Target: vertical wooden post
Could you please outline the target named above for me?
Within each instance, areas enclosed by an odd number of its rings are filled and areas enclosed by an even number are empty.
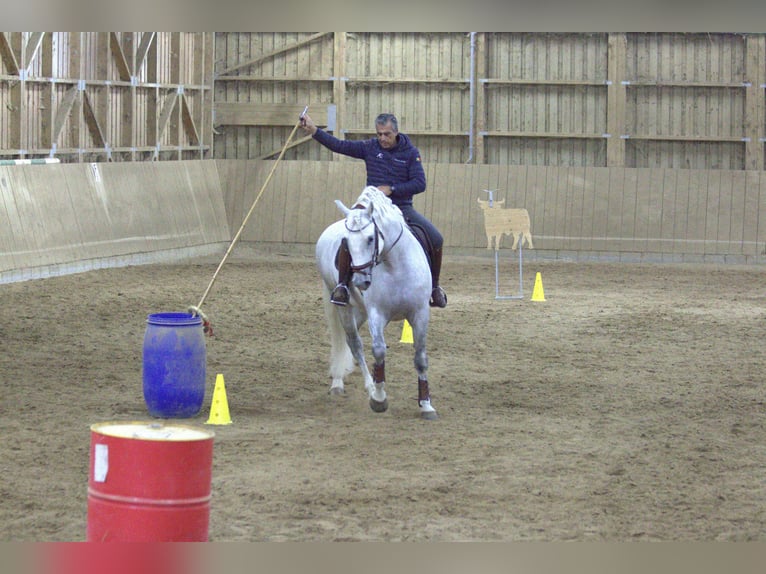
[[[473,163],[478,164],[482,164],[486,163],[485,139],[482,134],[487,131],[486,108],[486,83],[481,81],[487,76],[486,33],[482,32],[476,34],[475,39],[475,55],[476,61],[473,80],[475,89],[474,125],[470,127],[474,132],[474,158]]]
[[[212,121],[215,53],[215,32],[204,32],[201,40],[203,45],[201,57],[199,84],[203,86],[200,99],[199,121],[200,129],[200,159],[212,158],[213,142]]]
[[[69,130],[69,137],[70,147],[80,150],[86,147],[80,129],[83,122],[83,100],[82,87],[80,84],[70,113]],[[82,70],[81,41],[82,33],[72,32],[70,35],[70,40],[68,53],[70,73],[76,78],[83,78]],[[79,161],[83,160],[83,155],[80,151],[77,156]]]
[[[610,135],[607,141],[607,167],[625,166],[625,140],[621,137],[625,132],[626,94],[626,88],[623,82],[625,78],[627,60],[627,39],[625,33],[615,33],[608,36],[607,73],[607,131]]]
[[[54,111],[54,82],[46,82],[41,90],[41,103],[45,106],[40,111],[40,147],[51,149],[53,143],[52,138]],[[53,34],[46,34],[43,38],[41,54],[41,73],[44,78],[53,78]],[[69,36],[79,34],[75,32],[68,32]]]
[[[152,146],[156,149],[159,143],[158,132],[159,103],[160,99],[160,89],[156,86],[153,90],[153,97],[148,97],[146,104],[147,107],[145,120],[146,144]],[[158,73],[158,49],[159,37],[155,36],[154,40],[149,47],[145,62],[147,83],[158,83],[159,78]],[[159,159],[156,155],[153,159]]]
[[[760,139],[764,137],[764,120],[766,116],[766,103],[763,84],[766,80],[764,69],[766,65],[766,38],[763,34],[745,36],[745,80],[750,84],[746,87],[745,104],[744,130],[746,139],[745,150],[745,170],[764,170],[764,142]]]
[[[109,57],[110,36],[108,32],[98,32],[96,40],[97,44],[96,67],[96,77],[102,80],[106,80],[111,79],[109,65],[110,60]],[[110,124],[109,115],[112,99],[112,87],[108,85],[101,88],[99,96],[94,105],[94,113],[100,125],[106,128]],[[114,139],[114,134],[107,129],[105,135],[110,137],[105,137],[105,146],[113,147]],[[112,158],[108,156],[108,161],[112,161]]]
[[[25,79],[27,71],[23,67],[24,56],[23,37],[23,32],[11,32],[10,44],[10,48],[15,58],[17,64],[20,81],[10,87],[10,99],[11,103],[9,127],[10,127],[10,137],[9,139],[11,146],[17,149],[19,154],[19,158],[23,159],[25,155],[23,149],[26,145],[27,140],[26,133],[26,124],[23,120],[27,113],[26,108],[26,84]]]
[[[334,136],[340,139],[346,139],[343,130],[345,115],[346,84],[345,75],[345,57],[347,37],[346,39],[346,32],[335,32],[334,35],[333,90],[333,98],[336,108],[336,114]]]
[[[171,32],[171,39],[170,70],[170,83],[176,85],[180,84],[180,62],[182,61],[181,54],[181,32]],[[182,142],[181,137],[181,113],[182,103],[180,98],[176,98],[175,106],[169,120],[167,129],[170,139],[170,143],[180,147]],[[177,160],[183,159],[180,149],[175,156]]]

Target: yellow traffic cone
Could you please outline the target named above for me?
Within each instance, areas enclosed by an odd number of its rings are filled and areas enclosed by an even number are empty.
[[[413,335],[411,326],[405,318],[404,322],[400,342],[403,343],[408,343],[412,344],[414,343],[413,339]]]
[[[537,272],[534,286],[533,293],[531,299],[533,301],[546,301],[540,272]]]
[[[230,416],[225,387],[224,378],[222,374],[218,374],[216,379],[209,417],[206,424],[223,425],[232,423]]]

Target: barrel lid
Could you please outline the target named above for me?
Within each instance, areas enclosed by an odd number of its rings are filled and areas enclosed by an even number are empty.
[[[214,431],[176,423],[168,424],[161,422],[153,422],[129,421],[127,422],[104,422],[91,425],[91,431],[108,436],[136,439],[166,441],[186,441],[205,440],[214,437]]]

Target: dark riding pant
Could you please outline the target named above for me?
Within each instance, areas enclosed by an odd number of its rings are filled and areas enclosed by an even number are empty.
[[[407,223],[417,225],[425,231],[434,250],[439,250],[443,244],[443,237],[436,227],[424,216],[414,209],[412,205],[399,206]]]

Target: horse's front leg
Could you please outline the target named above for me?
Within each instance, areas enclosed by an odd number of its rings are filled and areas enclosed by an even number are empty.
[[[351,309],[345,309],[339,314],[340,321],[346,334],[346,342],[353,357],[356,361],[362,373],[364,379],[365,389],[372,385],[372,376],[367,365],[364,354],[363,342],[358,331],[358,327],[363,318],[360,314]],[[334,379],[331,394],[343,394],[343,382],[341,377],[337,386]],[[333,392],[338,386],[340,392]]]
[[[374,357],[373,380],[371,384],[367,387],[370,400],[370,406],[374,412],[385,412],[388,408],[388,402],[385,390],[385,367],[386,345],[383,330],[384,332],[385,322],[381,317],[375,316],[368,319],[371,337],[372,337],[372,352]]]

